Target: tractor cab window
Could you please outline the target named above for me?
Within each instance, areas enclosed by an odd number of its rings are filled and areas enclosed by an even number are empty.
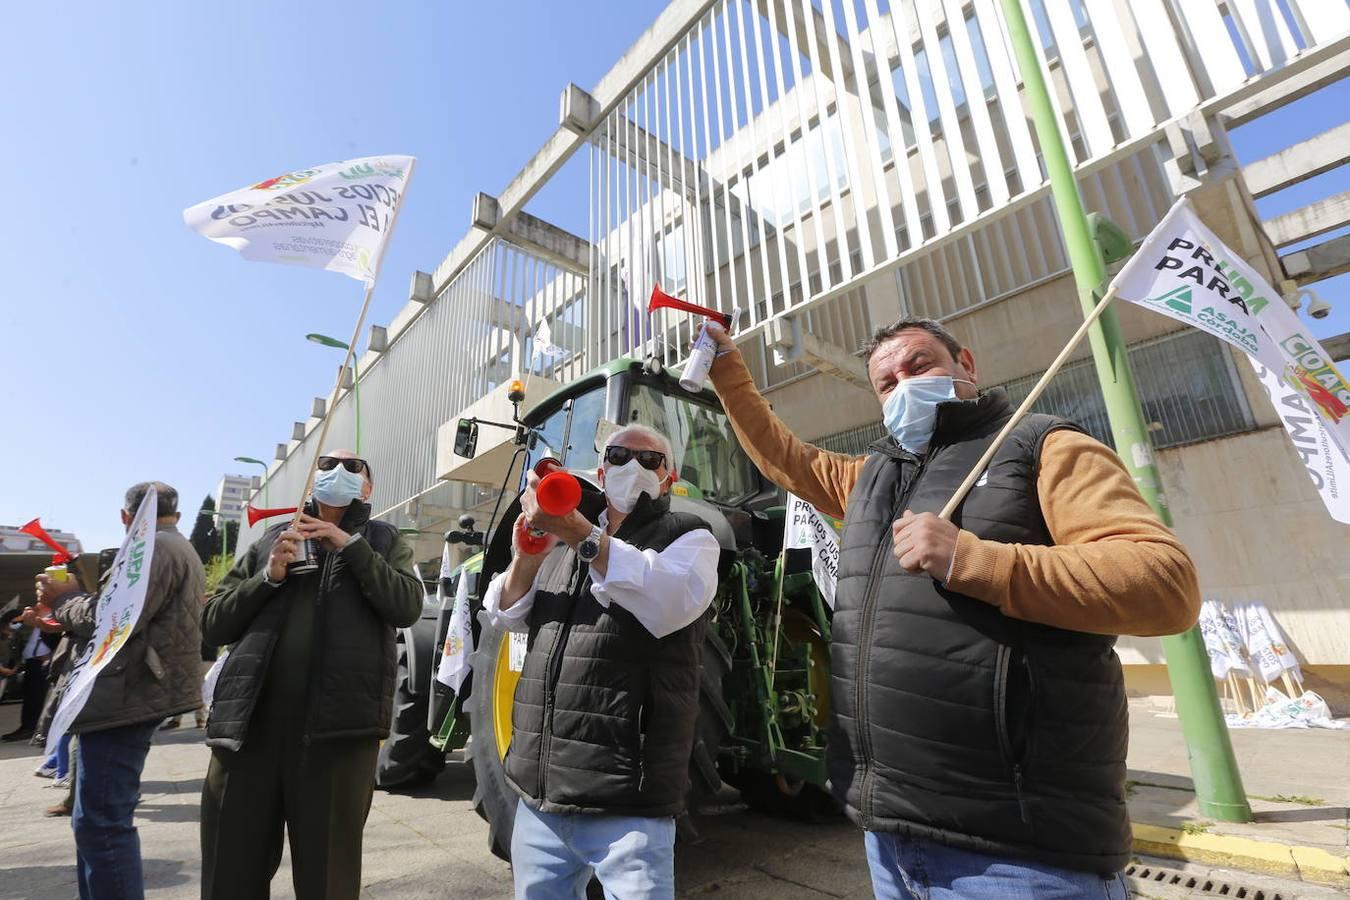
[[[683,397],[671,397],[647,385],[637,385],[632,392],[628,421],[647,425],[668,436],[673,446],[675,467],[681,480],[697,487],[706,499],[731,504],[754,494],[758,489],[755,468],[738,443],[727,417],[718,410]]]
[[[593,473],[599,467],[599,453],[594,446],[596,432],[604,413],[606,398],[606,386],[602,381],[592,389],[567,401],[538,427],[536,436],[528,457],[528,466],[532,466],[546,456],[558,459],[569,469]]]

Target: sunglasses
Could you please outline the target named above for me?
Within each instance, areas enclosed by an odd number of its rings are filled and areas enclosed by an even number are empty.
[[[358,474],[364,470],[369,471],[369,467],[365,460],[357,458],[341,459],[329,456],[321,456],[318,461],[318,469],[322,471],[331,471],[340,463],[349,473]]]
[[[604,457],[605,461],[614,466],[623,466],[635,457],[642,467],[651,471],[657,471],[665,462],[666,458],[663,452],[652,450],[636,450],[626,447],[614,445],[605,448]]]

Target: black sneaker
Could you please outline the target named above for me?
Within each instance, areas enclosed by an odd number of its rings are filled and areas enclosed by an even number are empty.
[[[20,728],[0,736],[0,741],[9,742],[16,742],[30,739],[34,733],[34,729],[28,728]]]

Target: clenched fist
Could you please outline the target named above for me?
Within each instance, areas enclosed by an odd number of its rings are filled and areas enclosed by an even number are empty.
[[[901,566],[907,571],[915,573],[922,571],[941,582],[945,582],[950,571],[960,530],[957,526],[929,512],[915,514],[909,509],[892,526],[894,547],[893,551]]]

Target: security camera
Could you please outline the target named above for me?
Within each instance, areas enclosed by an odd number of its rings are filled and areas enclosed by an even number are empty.
[[[1313,293],[1309,298],[1307,309],[1308,314],[1315,319],[1323,319],[1329,316],[1331,309],[1331,305],[1326,301],[1322,299]]]

